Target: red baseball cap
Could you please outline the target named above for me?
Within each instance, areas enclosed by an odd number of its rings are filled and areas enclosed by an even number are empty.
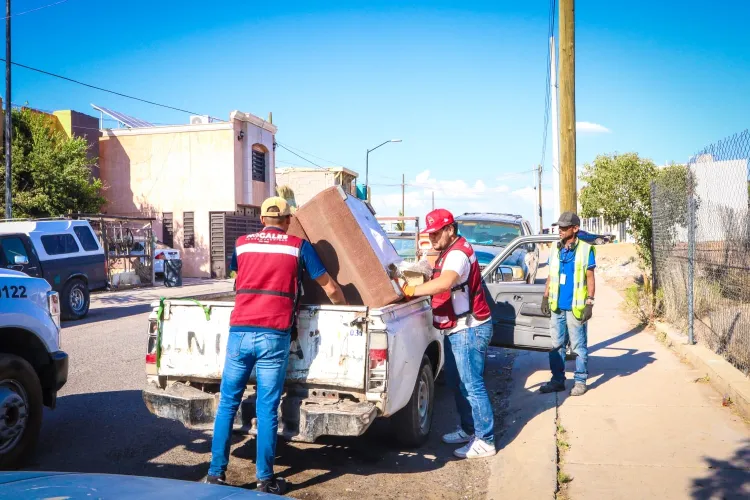
[[[427,225],[425,229],[422,233],[425,234],[430,234],[440,230],[447,226],[452,224],[455,222],[452,213],[445,209],[436,209],[427,214],[426,219]]]

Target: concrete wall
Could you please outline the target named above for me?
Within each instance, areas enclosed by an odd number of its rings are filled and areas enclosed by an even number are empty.
[[[235,152],[234,145],[237,141],[232,123],[214,123],[212,124],[125,130],[105,130],[100,143],[101,177],[106,188],[105,196],[108,200],[107,213],[120,215],[143,214],[156,217],[155,232],[161,241],[163,237],[162,214],[169,211],[173,214],[174,246],[182,252],[184,277],[210,277],[210,248],[209,211],[234,211],[238,202],[235,190]],[[194,211],[195,237],[195,248],[184,249],[183,214],[187,211]]]
[[[98,159],[100,155],[99,146],[99,139],[101,135],[99,128],[99,119],[89,115],[72,110],[61,110],[53,113],[60,123],[65,134],[69,137],[80,137],[87,141],[88,147],[88,157],[93,160],[90,167],[93,178],[100,178],[100,173]]]

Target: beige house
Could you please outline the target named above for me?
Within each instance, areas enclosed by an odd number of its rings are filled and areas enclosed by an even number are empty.
[[[341,167],[316,168],[300,167],[289,167],[276,169],[276,184],[280,186],[290,186],[294,192],[296,205],[301,206],[325,189],[334,186],[342,186],[345,192],[356,196],[356,181],[358,174],[351,170]]]
[[[159,241],[180,250],[183,263],[183,277],[224,277],[227,252],[230,256],[236,235],[227,227],[242,231],[257,221],[262,200],[275,193],[276,180],[274,146],[277,129],[272,123],[250,114],[233,111],[228,122],[215,122],[195,116],[190,125],[164,126],[103,130],[100,142],[100,175],[105,187],[106,213],[121,215],[144,215],[156,218],[154,231]]]

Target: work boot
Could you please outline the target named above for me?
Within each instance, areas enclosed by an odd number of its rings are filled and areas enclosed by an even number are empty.
[[[579,396],[584,395],[587,391],[587,387],[585,383],[576,382],[573,388],[570,392],[571,397],[572,396]]]
[[[225,474],[221,474],[221,476],[217,476],[207,475],[202,482],[205,483],[209,484],[222,485],[226,485],[226,478]]]
[[[288,488],[288,484],[284,479],[280,478],[271,478],[273,479],[262,481],[258,481],[257,486],[257,491],[262,492],[269,493],[277,495],[284,495]]]
[[[561,392],[565,390],[565,386],[564,382],[559,382],[554,380],[544,384],[540,387],[539,392],[544,394],[548,393],[557,392]]]

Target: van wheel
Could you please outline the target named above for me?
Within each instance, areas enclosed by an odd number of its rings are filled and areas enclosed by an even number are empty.
[[[69,320],[77,320],[82,318],[87,315],[90,305],[90,295],[86,283],[79,279],[75,279],[68,282],[63,291],[62,304],[62,319]]]
[[[425,443],[429,435],[431,428],[435,392],[434,387],[434,377],[431,364],[427,356],[423,356],[422,362],[411,398],[406,406],[393,415],[391,422],[397,439],[400,444],[407,447],[419,447]]]
[[[26,462],[35,449],[42,423],[43,401],[41,384],[36,373],[30,364],[23,358],[8,354],[0,354],[0,469],[18,468]]]

